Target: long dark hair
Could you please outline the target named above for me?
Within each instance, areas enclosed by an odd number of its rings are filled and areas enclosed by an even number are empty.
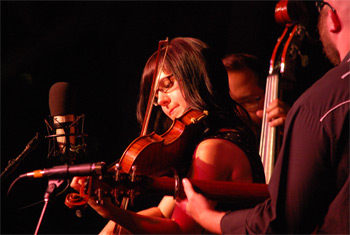
[[[223,128],[227,128],[250,132],[243,121],[240,113],[237,108],[238,104],[230,97],[227,72],[219,56],[208,47],[205,43],[198,39],[178,37],[171,40],[168,49],[163,68],[167,72],[172,73],[177,80],[186,100],[192,109],[201,110],[207,110],[209,114],[205,121],[208,128],[213,131]],[[137,118],[140,124],[142,124],[150,91],[151,84],[155,67],[157,51],[148,60],[144,69],[140,86],[140,95],[137,107]],[[157,132],[165,131],[171,122],[158,106],[154,108],[154,115],[152,119],[155,123],[153,130]],[[164,50],[161,50],[160,59],[164,54]]]

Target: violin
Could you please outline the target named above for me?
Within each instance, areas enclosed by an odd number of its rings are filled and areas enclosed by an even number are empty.
[[[294,74],[296,62],[296,59],[300,56],[303,66],[306,66],[307,61],[307,57],[303,56],[300,51],[300,47],[304,37],[307,34],[305,26],[307,23],[307,13],[305,5],[299,1],[294,1],[282,0],[277,3],[275,9],[275,19],[277,23],[285,25],[285,29],[275,45],[271,59],[270,58],[269,74],[266,81],[265,97],[260,141],[259,152],[264,168],[266,183],[268,183],[271,177],[273,171],[276,158],[281,142],[282,135],[278,134],[281,132],[275,127],[270,127],[267,122],[266,111],[267,108],[270,103],[277,98],[282,99],[283,90],[291,89],[296,79]]]

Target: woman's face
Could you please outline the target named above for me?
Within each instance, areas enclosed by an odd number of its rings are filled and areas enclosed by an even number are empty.
[[[155,102],[160,105],[163,111],[167,116],[173,120],[180,117],[187,110],[189,106],[187,102],[185,101],[184,96],[178,83],[173,74],[165,72],[160,73],[160,77],[156,94]]]

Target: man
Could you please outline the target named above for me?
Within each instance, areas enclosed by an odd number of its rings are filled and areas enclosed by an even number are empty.
[[[252,121],[252,128],[259,140],[262,123],[266,80],[264,77],[264,72],[260,62],[255,56],[246,54],[237,53],[239,54],[232,54],[225,56],[222,60],[228,73],[230,90],[231,97],[243,106],[248,113]],[[284,126],[285,118],[290,107],[278,99],[277,99],[270,103],[267,109],[267,120],[270,126]]]
[[[264,202],[251,209],[241,210],[226,213],[212,210],[214,209],[203,196],[194,192],[188,180],[183,180],[185,190],[188,200],[186,207],[187,213],[208,230],[217,233],[305,233],[316,233],[349,234],[349,121],[350,99],[349,89],[350,67],[350,13],[350,5],[348,0],[330,0],[326,2],[317,2],[317,6],[320,13],[318,26],[321,40],[327,57],[337,66],[329,71],[297,100],[287,115],[282,146],[269,186],[270,197]]]

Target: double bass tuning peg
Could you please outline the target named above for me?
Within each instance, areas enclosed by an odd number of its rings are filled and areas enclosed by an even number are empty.
[[[298,50],[298,55],[299,55],[302,67],[306,67],[309,63],[309,58],[306,54],[304,55],[299,51]]]

